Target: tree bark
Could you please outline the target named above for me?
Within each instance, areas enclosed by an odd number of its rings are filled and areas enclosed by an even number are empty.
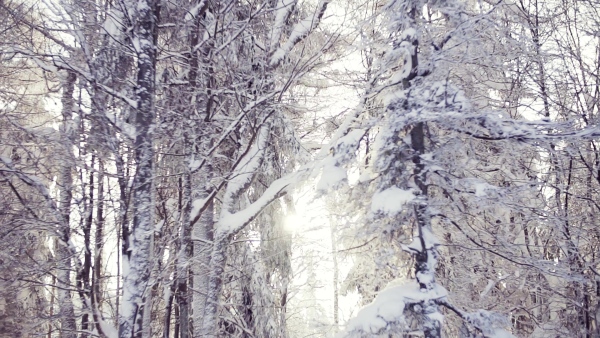
[[[71,279],[71,271],[72,267],[70,250],[68,249],[71,234],[70,219],[73,180],[72,175],[74,154],[72,152],[72,147],[74,139],[73,111],[74,105],[73,95],[76,78],[74,73],[68,71],[63,87],[62,100],[62,108],[63,122],[61,128],[61,135],[63,140],[59,179],[60,195],[60,200],[59,207],[62,218],[60,221],[60,230],[61,238],[56,241],[56,254],[58,262],[57,285],[58,283],[57,296],[57,301],[60,311],[61,334],[63,338],[75,338],[77,329],[73,303],[70,290],[72,288]]]
[[[189,338],[191,332],[190,325],[190,296],[188,288],[189,273],[189,265],[192,253],[190,221],[191,203],[191,175],[188,171],[182,178],[182,193],[183,201],[180,226],[180,244],[179,253],[177,261],[177,301],[179,306],[180,320],[180,338]]]
[[[193,337],[202,337],[202,331],[204,311],[206,307],[209,282],[209,267],[210,261],[213,236],[213,228],[214,206],[211,201],[209,205],[204,211],[200,219],[193,227],[193,235],[195,240],[193,244],[193,264],[192,268],[194,289],[192,310],[193,314]],[[200,196],[200,198],[206,198],[208,194],[205,190]]]
[[[90,284],[90,273],[92,269],[91,233],[93,218],[94,192],[94,175],[93,171],[89,171],[89,193],[88,201],[85,206],[87,214],[83,229],[84,239],[84,258],[83,267],[78,276],[78,289],[83,291],[82,295],[86,297],[91,296],[91,290],[86,289]],[[90,328],[89,317],[90,313],[88,313],[94,309],[86,309],[82,315],[81,322],[81,331],[87,331],[80,334],[80,338],[85,338],[89,336],[87,332]],[[92,155],[91,164],[91,168],[94,168],[95,156]],[[84,310],[86,307],[85,305],[86,299],[82,297],[82,301],[84,304]]]
[[[426,171],[425,166],[421,161],[421,157],[426,151],[424,130],[425,122],[417,122],[410,131],[410,137],[412,153],[412,161],[414,165],[413,174],[414,182],[418,189],[417,203],[414,208],[421,250],[415,254],[415,273],[416,279],[422,291],[432,291],[435,286],[435,271],[438,254],[437,249],[426,238],[433,236],[431,220],[428,210],[428,187],[426,181]],[[425,299],[419,307],[423,322],[423,331],[425,338],[441,338],[441,324],[434,314],[439,314],[438,304],[432,299]],[[410,81],[418,77],[418,66],[419,62],[418,55],[418,41],[416,37],[410,37],[408,42],[412,45],[410,66],[412,67],[402,82],[404,90],[408,90],[411,85]],[[413,3],[408,15],[412,22],[417,18],[417,9]]]
[[[92,285],[92,303],[95,309],[102,313],[101,307],[102,303],[102,255],[104,239],[104,168],[102,160],[99,158],[98,163],[99,170],[98,175],[98,187],[97,208],[94,253],[94,263]]]
[[[222,278],[224,271],[224,267],[226,263],[226,250],[229,243],[229,237],[223,236],[215,239],[210,259],[210,268],[209,281],[207,293],[206,304],[204,314],[202,332],[202,337],[217,337],[218,315],[217,317],[219,296],[221,291],[223,282]]]
[[[144,323],[144,311],[150,311],[150,300],[148,294],[148,284],[151,272],[153,249],[154,214],[153,197],[153,168],[154,164],[153,133],[155,118],[156,36],[159,8],[158,0],[140,0],[135,3],[131,3],[133,15],[132,21],[133,43],[137,56],[137,65],[136,96],[137,105],[134,122],[136,133],[134,154],[136,169],[133,185],[133,222],[129,236],[126,251],[123,258],[123,300],[119,330],[120,338],[142,338],[144,328],[151,323]]]

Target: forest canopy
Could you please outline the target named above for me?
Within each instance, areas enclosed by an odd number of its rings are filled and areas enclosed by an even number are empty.
[[[600,128],[600,3],[596,0],[335,0],[0,0],[0,337],[102,338],[447,337],[586,337],[600,337],[600,223]]]

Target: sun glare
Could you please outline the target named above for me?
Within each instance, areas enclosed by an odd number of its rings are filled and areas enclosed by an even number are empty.
[[[299,232],[304,226],[305,219],[299,214],[297,213],[302,210],[297,211],[297,212],[288,214],[285,219],[284,222],[284,226],[285,230],[293,234]]]
[[[292,234],[304,233],[305,234],[314,232],[318,229],[324,228],[328,229],[328,214],[325,201],[321,198],[315,198],[315,193],[313,189],[308,188],[295,192],[294,197],[293,208],[288,208],[286,216],[284,220],[284,228]]]

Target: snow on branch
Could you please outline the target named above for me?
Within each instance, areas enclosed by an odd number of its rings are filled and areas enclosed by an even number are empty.
[[[414,327],[409,327],[411,312],[422,310],[429,300],[443,306],[454,312],[468,324],[474,328],[486,338],[516,338],[504,328],[510,326],[505,317],[499,314],[484,310],[480,310],[470,313],[463,312],[450,304],[447,297],[447,290],[438,284],[429,290],[421,289],[419,284],[414,280],[394,280],[384,289],[380,292],[372,302],[361,309],[354,318],[349,320],[344,331],[338,334],[335,338],[374,337],[387,337],[391,333],[407,332],[414,331]],[[426,315],[433,316],[441,323],[444,317],[437,311]]]
[[[264,123],[258,131],[256,142],[252,144],[246,153],[242,155],[235,170],[232,174],[226,189],[223,201],[223,211],[230,212],[238,196],[248,187],[256,173],[262,163],[270,134],[270,123]]]
[[[278,0],[277,6],[275,10],[275,21],[271,35],[271,43],[270,41],[271,50],[274,50],[278,45],[282,33],[282,29],[285,23],[291,12],[296,4],[296,0]]]
[[[355,156],[355,152],[366,133],[366,129],[355,129],[336,140],[335,146],[330,148],[332,152],[322,160],[322,172],[321,177],[317,185],[317,190],[323,192],[328,190],[337,188],[341,183],[347,180],[347,174],[346,169],[342,166]],[[319,155],[323,156],[325,155],[322,151]]]
[[[417,282],[413,280],[408,281],[404,280],[396,280],[391,282],[385,289],[378,294],[374,301],[362,308],[355,317],[349,320],[344,331],[337,335],[336,338],[368,337],[381,336],[387,337],[387,334],[394,332],[404,332],[411,331],[406,319],[406,315],[412,305],[423,304],[432,299],[437,299],[441,300],[446,298],[447,292],[443,287],[438,284],[431,290],[422,290]],[[438,311],[430,315],[440,316]],[[442,318],[436,318],[441,322]]]
[[[375,193],[372,198],[371,207],[371,212],[375,213],[378,212],[382,212],[390,216],[394,216],[402,211],[405,205],[415,199],[415,194],[413,190],[404,190],[394,186]]]
[[[495,313],[484,310],[477,310],[476,312],[464,314],[464,319],[470,324],[477,328],[486,338],[514,338],[516,337],[504,329],[504,327],[509,325],[505,317]]]
[[[240,211],[234,212],[233,207],[240,194],[249,186],[256,173],[262,164],[271,134],[271,123],[264,122],[257,134],[254,142],[250,147],[247,152],[243,154],[236,166],[227,185],[224,195],[220,219],[217,224],[215,234],[218,237],[225,236],[238,232],[250,222],[266,207],[272,202],[286,192],[286,188],[294,183],[308,171],[306,167],[299,170],[291,174],[274,181],[258,199]],[[203,200],[194,205],[194,212],[197,213],[202,209],[208,200]]]
[[[202,10],[206,3],[206,1],[202,0],[201,0],[194,6],[185,14],[184,19],[186,21],[191,21],[197,18],[198,16],[202,11]]]
[[[213,152],[217,150],[219,146],[223,143],[241,122],[251,110],[259,106],[271,98],[279,94],[280,90],[275,90],[247,104],[238,115],[222,133],[217,140],[213,146],[203,155],[201,161],[195,161],[191,163],[190,167],[190,171],[194,173],[201,169],[206,162],[208,158]]]
[[[517,338],[505,329],[505,327],[510,327],[510,323],[504,315],[484,310],[480,310],[470,313],[463,312],[455,307],[446,300],[448,299],[440,299],[439,304],[454,312],[468,324],[473,327],[478,331],[486,338]]]
[[[216,226],[216,230],[215,237],[219,238],[226,235],[233,234],[241,230],[248,224],[266,207],[272,202],[286,193],[288,189],[303,178],[306,174],[308,170],[304,169],[290,174],[275,181],[269,186],[261,196],[261,197],[242,210],[234,213],[223,211],[219,220]]]
[[[600,137],[600,129],[596,126],[579,128],[571,122],[556,123],[546,119],[538,120],[517,120],[507,117],[500,111],[487,109],[483,110],[472,107],[462,90],[446,81],[437,81],[431,84],[416,85],[407,90],[394,91],[384,96],[383,101],[390,111],[395,112],[390,119],[390,124],[394,126],[394,131],[400,130],[406,126],[421,123],[439,123],[446,129],[458,132],[480,140],[495,141],[512,139],[522,142],[538,142],[577,139],[590,139]],[[469,128],[465,127],[465,122],[469,122]]]
[[[276,50],[271,57],[270,64],[272,67],[276,66],[288,55],[292,48],[306,37],[318,26],[322,18],[329,3],[329,0],[322,0],[319,4],[316,11],[310,16],[295,24],[286,43]]]

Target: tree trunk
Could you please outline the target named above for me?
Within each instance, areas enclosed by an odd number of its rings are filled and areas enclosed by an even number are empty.
[[[208,289],[206,297],[206,304],[204,314],[202,332],[202,337],[210,338],[211,337],[217,337],[218,321],[218,307],[219,297],[223,282],[222,279],[226,262],[226,250],[229,243],[229,237],[224,237],[216,238],[213,246],[209,267],[210,269]]]
[[[333,270],[333,312],[334,328],[334,332],[337,333],[339,329],[339,268],[338,264],[337,241],[337,231],[336,220],[332,217],[330,217],[330,223],[331,244],[332,248]]]
[[[62,218],[60,221],[60,230],[61,238],[56,241],[56,255],[58,262],[57,282],[58,286],[57,293],[57,301],[60,311],[61,334],[63,338],[75,338],[77,328],[72,299],[70,289],[72,288],[71,279],[71,271],[72,267],[70,250],[68,248],[70,241],[70,218],[73,180],[72,176],[73,164],[73,160],[72,145],[74,140],[73,109],[74,102],[73,98],[74,86],[76,79],[75,73],[69,72],[63,85],[62,102],[62,107],[63,123],[61,127],[61,135],[63,140],[59,179],[60,195],[60,211]]]
[[[191,333],[190,326],[190,303],[189,305],[190,296],[188,288],[189,273],[189,265],[191,257],[191,252],[192,248],[191,241],[190,217],[191,207],[191,175],[189,171],[183,175],[182,184],[182,207],[180,227],[181,232],[179,237],[180,243],[179,253],[177,261],[177,301],[179,306],[180,320],[180,338],[189,338]]]
[[[92,285],[92,296],[91,298],[93,307],[102,313],[101,307],[102,303],[102,254],[104,239],[104,171],[103,162],[99,158],[98,163],[99,170],[98,175],[98,186],[97,209],[94,254],[94,263]]]
[[[426,125],[422,122],[418,122],[410,131],[411,148],[413,152],[412,161],[414,165],[413,174],[415,184],[418,189],[417,203],[414,208],[421,250],[415,254],[415,273],[416,279],[422,291],[430,291],[434,289],[436,283],[435,278],[435,271],[438,253],[434,245],[425,239],[433,236],[431,221],[428,210],[428,187],[426,183],[426,173],[425,166],[421,161],[421,157],[426,151],[424,130]],[[419,311],[423,320],[423,331],[425,338],[441,338],[441,323],[438,319],[439,309],[434,299],[425,299],[421,305]],[[418,41],[416,37],[410,37],[408,42],[414,47],[411,51],[411,68],[407,76],[402,81],[405,90],[409,89],[411,85],[410,81],[418,77]],[[417,17],[417,9],[414,4],[408,15],[413,22]]]
[[[83,267],[78,276],[78,289],[83,291],[82,295],[89,297],[92,291],[87,288],[90,284],[90,272],[92,268],[91,234],[91,230],[93,221],[94,189],[94,175],[93,171],[89,171],[89,194],[88,201],[85,207],[87,214],[83,229],[84,239],[84,258]],[[82,301],[85,309],[81,319],[81,330],[85,331],[80,334],[80,338],[85,338],[89,336],[87,332],[90,330],[89,315],[93,309],[86,309],[86,299],[82,297]],[[91,168],[94,168],[95,156],[92,155],[91,162]]]
[[[157,0],[139,0],[136,4],[131,3],[133,13],[133,43],[137,56],[137,71],[136,90],[137,106],[134,123],[136,134],[134,154],[136,169],[133,185],[133,198],[132,202],[133,216],[133,223],[128,237],[127,248],[123,258],[123,296],[119,334],[121,338],[142,338],[144,328],[151,323],[144,323],[144,311],[150,311],[150,304],[148,284],[150,278],[153,249],[154,214],[153,197],[153,134],[155,114],[154,110],[155,94],[156,33],[159,7]]]
[[[210,262],[213,237],[213,228],[214,206],[211,201],[208,206],[203,212],[199,220],[193,227],[193,236],[195,240],[193,244],[193,265],[192,267],[194,288],[192,309],[193,313],[193,337],[201,337],[202,333],[204,312],[207,304],[207,298],[209,282],[209,266]],[[208,180],[208,176],[206,173],[210,171],[211,167],[206,167],[201,171],[202,180]],[[199,197],[201,199],[208,197],[208,189],[203,189]]]

